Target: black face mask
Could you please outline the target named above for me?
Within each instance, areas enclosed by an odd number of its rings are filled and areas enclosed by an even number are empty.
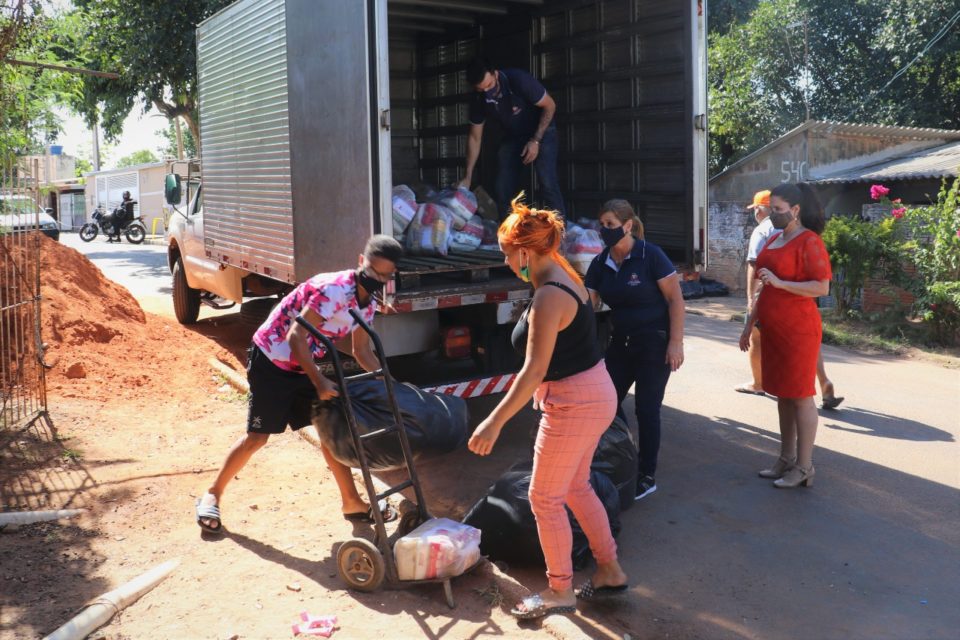
[[[600,227],[599,232],[602,240],[607,247],[612,247],[625,237],[625,232],[622,226],[614,228]]]
[[[790,212],[777,212],[771,211],[769,218],[770,217],[773,227],[780,230],[785,229],[790,223],[794,219]]]
[[[371,276],[367,275],[363,269],[357,269],[356,275],[357,283],[363,287],[367,291],[369,295],[374,296],[381,292],[385,285],[386,284]]]

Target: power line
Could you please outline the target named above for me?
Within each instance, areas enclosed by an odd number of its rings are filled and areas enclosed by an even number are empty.
[[[852,116],[866,105],[880,93],[884,91],[895,81],[900,77],[925,55],[930,49],[946,35],[960,19],[960,10],[958,10],[944,25],[927,43],[919,53],[906,65],[897,71],[884,86],[872,93],[849,113],[843,119],[843,121],[849,121]]]

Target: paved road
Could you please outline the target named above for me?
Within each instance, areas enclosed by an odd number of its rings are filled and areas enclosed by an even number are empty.
[[[670,381],[665,399],[663,440],[657,492],[621,515],[623,528],[617,544],[634,588],[622,601],[594,605],[582,616],[562,623],[593,637],[618,638],[628,631],[633,638],[898,639],[957,638],[960,614],[960,370],[929,361],[867,356],[827,347],[827,368],[845,402],[837,412],[822,412],[815,459],[817,474],[814,488],[778,492],[755,474],[777,454],[776,402],[731,391],[747,374],[746,357],[735,348],[739,325],[714,318],[687,315],[686,365]],[[508,426],[495,453],[482,461],[464,450],[418,469],[435,511],[465,509],[526,447],[536,416],[526,410]],[[109,245],[99,241],[79,247],[111,277],[131,289],[149,307],[170,290],[161,247]],[[483,418],[498,398],[470,402],[474,423]],[[462,480],[457,487],[433,485],[432,476],[450,479],[452,468]],[[538,588],[541,571],[516,571],[523,582]],[[438,466],[446,467],[446,473],[431,473]]]
[[[82,253],[101,269],[106,276],[130,290],[146,311],[173,316],[171,275],[166,261],[166,246],[146,244],[137,245],[131,244],[124,239],[121,243],[108,243],[104,235],[100,234],[92,241],[88,243],[82,242],[77,233],[62,233],[60,239],[63,244],[73,248]]]

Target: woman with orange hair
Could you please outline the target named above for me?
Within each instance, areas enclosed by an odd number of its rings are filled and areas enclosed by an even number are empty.
[[[504,425],[532,398],[542,413],[534,449],[533,469],[529,495],[547,568],[548,588],[521,601],[511,612],[520,619],[538,618],[549,614],[574,612],[577,599],[587,599],[626,591],[628,580],[617,560],[617,550],[603,505],[589,483],[590,464],[601,434],[607,429],[616,414],[617,394],[602,359],[597,340],[593,307],[579,276],[558,252],[565,223],[555,212],[530,209],[519,202],[522,193],[512,203],[512,212],[499,228],[498,239],[507,264],[523,281],[532,283],[534,291],[532,302],[516,324],[511,338],[515,349],[525,354],[524,364],[510,390],[488,417],[479,424],[469,441],[469,449],[479,455],[489,455]],[[572,587],[572,532],[564,505],[568,506],[584,530],[598,566],[593,578],[575,592]]]

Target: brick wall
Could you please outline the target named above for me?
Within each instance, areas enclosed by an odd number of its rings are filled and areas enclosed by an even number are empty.
[[[884,279],[876,278],[870,278],[864,284],[861,294],[861,310],[866,313],[876,313],[885,310],[898,303],[905,308],[910,306],[914,300],[913,295],[906,290],[894,286]],[[906,264],[905,269],[908,274],[915,275],[916,271],[915,266],[911,264]]]
[[[705,276],[719,281],[728,286],[732,292],[745,290],[746,282],[746,259],[749,237],[755,225],[753,217],[746,213],[742,202],[711,201],[709,205],[708,226],[708,267],[705,272]]]
[[[907,308],[913,303],[914,297],[908,292],[885,281],[872,278],[866,282],[862,291],[861,302],[861,307],[864,313],[875,313],[885,310],[898,302],[902,307]]]

